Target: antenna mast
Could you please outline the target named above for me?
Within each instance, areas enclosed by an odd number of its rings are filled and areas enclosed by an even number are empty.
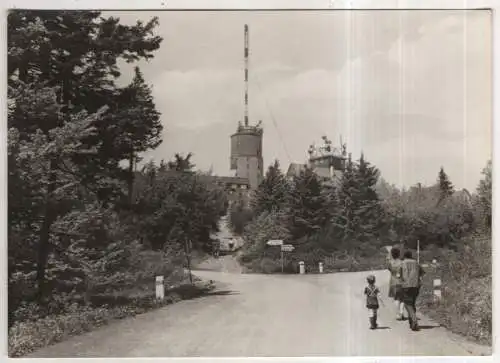
[[[244,122],[245,126],[248,126],[248,117],[249,119],[248,110],[248,82],[249,60],[249,29],[247,24],[245,24],[244,29],[244,50],[245,72],[245,97],[244,102],[245,100],[244,113]]]

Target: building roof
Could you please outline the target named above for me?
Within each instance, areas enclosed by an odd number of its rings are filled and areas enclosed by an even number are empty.
[[[286,174],[287,177],[299,176],[301,171],[304,171],[306,168],[306,164],[292,163],[289,166],[289,167]]]
[[[192,171],[183,171],[167,170],[162,173],[168,176],[174,176],[185,175],[192,174],[190,175],[196,174],[200,180],[204,180],[214,182],[222,183],[226,184],[249,185],[249,182],[247,178],[236,177],[228,176],[223,176],[211,175],[199,173]]]
[[[216,182],[218,182],[226,184],[249,185],[249,180],[246,178],[237,177],[225,176],[207,175],[203,175],[202,177],[207,179],[208,180],[212,180]]]

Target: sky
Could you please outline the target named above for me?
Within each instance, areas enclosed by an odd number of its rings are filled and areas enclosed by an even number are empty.
[[[277,158],[285,172],[290,162],[306,162],[308,145],[321,142],[321,136],[326,135],[336,144],[343,140],[356,160],[363,152],[367,160],[377,166],[384,179],[398,186],[409,186],[418,183],[429,185],[436,181],[441,166],[457,188],[475,189],[481,177],[481,172],[492,153],[492,61],[491,13],[487,11],[440,10],[382,11],[250,11],[136,12],[128,11],[102,13],[120,18],[124,24],[160,17],[156,34],[165,38],[152,61],[138,63],[151,89],[164,126],[163,142],[158,148],[143,155],[145,160],[170,160],[175,153],[192,153],[197,169],[210,170],[219,175],[235,175],[229,170],[230,136],[244,116],[243,28],[248,23],[250,31],[249,113],[251,124],[262,120],[264,129],[263,152],[266,167]],[[121,83],[126,84],[133,76],[132,65],[122,64]]]

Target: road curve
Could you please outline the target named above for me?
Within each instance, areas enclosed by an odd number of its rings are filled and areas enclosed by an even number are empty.
[[[201,270],[194,273],[200,277],[218,281],[218,290],[212,295],[177,303],[158,310],[121,321],[35,352],[31,357],[234,357],[353,356],[441,356],[472,355],[470,345],[422,317],[420,323],[424,329],[418,332],[410,331],[406,322],[399,322],[394,319],[394,308],[387,297],[379,315],[380,330],[369,330],[369,322],[362,295],[367,273],[347,273],[316,275],[256,275]],[[376,275],[383,291],[383,297],[387,295],[387,272],[377,271]]]

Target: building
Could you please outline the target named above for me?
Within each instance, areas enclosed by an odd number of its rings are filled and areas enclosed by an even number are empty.
[[[324,136],[322,139],[324,143],[322,146],[311,145],[308,151],[309,157],[306,163],[303,164],[299,163],[291,163],[287,171],[286,176],[290,178],[300,175],[300,173],[308,167],[312,169],[324,182],[332,181],[336,182],[340,180],[345,166],[345,158],[339,150],[331,146],[331,142]]]
[[[231,170],[235,170],[235,176],[238,178],[243,178],[248,180],[249,188],[255,190],[263,179],[263,163],[262,148],[263,130],[258,122],[257,126],[239,125],[235,134],[231,135],[231,149],[230,166]]]
[[[250,196],[250,188],[248,180],[249,179],[236,177],[226,176],[202,176],[205,178],[217,184],[222,186],[227,193],[230,204],[237,201],[243,202],[244,204],[248,204]]]
[[[286,177],[290,179],[296,176],[299,176],[301,172],[305,170],[307,166],[307,164],[293,163],[291,163],[288,168],[287,172],[286,173]]]

